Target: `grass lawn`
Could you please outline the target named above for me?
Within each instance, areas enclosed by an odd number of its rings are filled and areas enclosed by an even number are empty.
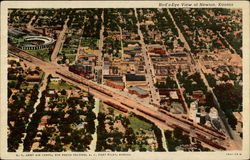
[[[72,48],[74,47],[67,48],[63,47],[61,53],[64,54],[75,54],[77,53],[73,51],[78,49],[76,48]]]
[[[131,124],[130,123],[132,130],[133,128],[134,132],[136,132],[140,130],[140,128],[142,128],[146,133],[148,129],[151,129],[152,125],[153,124],[150,124],[139,119],[134,116],[129,116],[128,118]]]
[[[149,145],[142,145],[143,148],[146,148],[147,151],[151,151],[151,149]],[[136,151],[139,151],[140,147],[139,145],[134,145]]]
[[[17,80],[8,80],[9,83],[13,83],[11,82],[17,83]]]
[[[78,89],[76,87],[65,82],[62,82],[57,84],[49,83],[48,85],[49,89],[53,89],[57,90],[62,89]]]
[[[29,90],[33,88],[35,84],[39,84],[37,83],[28,83],[27,85],[24,83],[22,83],[20,87],[21,89],[25,89]]]
[[[71,63],[75,61],[76,56],[74,55],[70,55],[72,56],[66,56],[67,60],[68,58],[70,63]]]
[[[97,47],[98,45],[98,40],[94,38],[84,37],[83,38],[81,41],[81,46],[84,47],[88,47],[92,46]]]
[[[122,57],[122,53],[119,52],[118,55],[119,59],[120,58]]]
[[[118,110],[106,104],[105,105],[102,101],[102,105],[100,105],[99,111],[103,113],[107,113],[106,114],[108,113],[108,109],[112,109],[113,110],[115,115],[124,114],[125,114],[125,113]],[[107,109],[107,111],[104,110]]]
[[[16,84],[17,84],[17,80],[8,80],[8,87],[13,88],[15,88]]]
[[[50,59],[51,55],[47,49],[41,49],[39,50],[25,50],[25,51],[30,53],[46,61],[50,61]]]

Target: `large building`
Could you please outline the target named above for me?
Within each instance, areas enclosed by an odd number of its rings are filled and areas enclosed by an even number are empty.
[[[74,73],[78,74],[84,77],[89,79],[93,79],[94,77],[94,67],[92,65],[86,64],[75,64],[70,66],[69,67],[69,71],[73,72]]]
[[[128,90],[129,93],[132,94],[136,94],[138,97],[143,98],[150,96],[149,95],[148,91],[147,91],[135,86],[131,87],[129,87]]]
[[[49,48],[54,44],[55,40],[53,38],[42,36],[25,36],[24,38],[23,36],[24,42],[20,44],[21,49],[26,50],[36,50],[40,49]]]
[[[126,74],[126,85],[129,86],[143,86],[147,85],[146,80],[146,79],[145,75],[130,74]]]
[[[105,75],[103,76],[104,82],[104,83],[108,85],[109,86],[110,86],[114,88],[123,90],[125,87],[125,85],[123,81],[122,80],[122,76],[116,75]]]

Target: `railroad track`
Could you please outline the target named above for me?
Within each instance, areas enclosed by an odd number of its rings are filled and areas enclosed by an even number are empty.
[[[94,94],[98,93],[109,98],[109,99],[113,99],[116,103],[112,103],[111,106],[124,112],[133,111],[139,112],[152,118],[156,121],[160,122],[171,128],[176,128],[176,127],[180,128],[185,132],[193,131],[196,134],[193,137],[198,139],[203,142],[211,146],[220,150],[226,150],[226,148],[219,144],[212,141],[212,139],[216,139],[222,141],[226,141],[226,136],[222,133],[220,133],[200,125],[195,124],[184,118],[178,117],[166,111],[164,112],[160,110],[155,111],[147,107],[119,94],[112,91],[108,90],[99,84],[95,83],[69,71],[62,69],[66,68],[60,68],[60,66],[50,62],[46,62],[43,60],[22,50],[14,48],[9,49],[9,51],[13,55],[17,56],[26,61],[32,62],[37,61],[41,62],[41,64],[45,65],[49,65],[55,69],[55,73],[60,76],[67,80],[73,81],[79,85],[83,85],[90,88]],[[116,97],[121,97],[129,102],[134,102],[135,105],[130,105],[120,100]],[[38,67],[44,67],[38,64],[37,63]],[[105,103],[109,104],[110,102],[106,101]]]

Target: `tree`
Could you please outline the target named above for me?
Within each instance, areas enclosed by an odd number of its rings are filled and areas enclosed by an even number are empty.
[[[9,99],[12,94],[12,89],[11,91],[10,87],[8,87],[8,97]]]
[[[235,130],[236,129],[237,121],[237,120],[234,115],[231,114],[228,118],[228,122],[229,124],[232,128],[233,129]]]
[[[217,81],[214,76],[215,75],[213,75],[209,73],[210,74],[205,74],[206,77],[208,82],[211,87],[215,87],[216,85],[216,81]]]
[[[180,139],[183,134],[181,129],[177,128],[175,128],[173,132],[175,138],[176,138]]]
[[[172,137],[172,131],[168,130],[166,130],[165,133],[165,137],[168,139]]]
[[[190,140],[188,135],[183,135],[181,138],[183,144],[190,144]]]
[[[66,93],[67,93],[65,89],[64,88],[61,92],[62,95],[66,95]]]

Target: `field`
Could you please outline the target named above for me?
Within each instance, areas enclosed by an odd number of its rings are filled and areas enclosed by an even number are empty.
[[[90,47],[88,46],[97,47],[98,45],[98,40],[93,38],[85,37],[81,40],[81,46],[84,47]]]
[[[76,55],[66,55],[66,58],[69,59],[70,64],[71,63],[75,61]]]
[[[48,88],[51,89],[59,90],[60,89],[66,89],[64,90],[71,89],[76,89],[76,87],[65,82],[63,82],[56,84],[50,83],[48,84]]]
[[[25,51],[30,53],[46,61],[50,61],[50,57],[51,55],[47,49],[41,49],[39,50],[25,50]]]
[[[139,130],[141,129],[147,133],[148,132],[150,132],[147,130],[150,130],[152,126],[152,124],[150,124],[139,119],[134,116],[129,116],[128,119],[130,120],[130,124],[132,128],[134,131],[135,132],[141,131]]]

